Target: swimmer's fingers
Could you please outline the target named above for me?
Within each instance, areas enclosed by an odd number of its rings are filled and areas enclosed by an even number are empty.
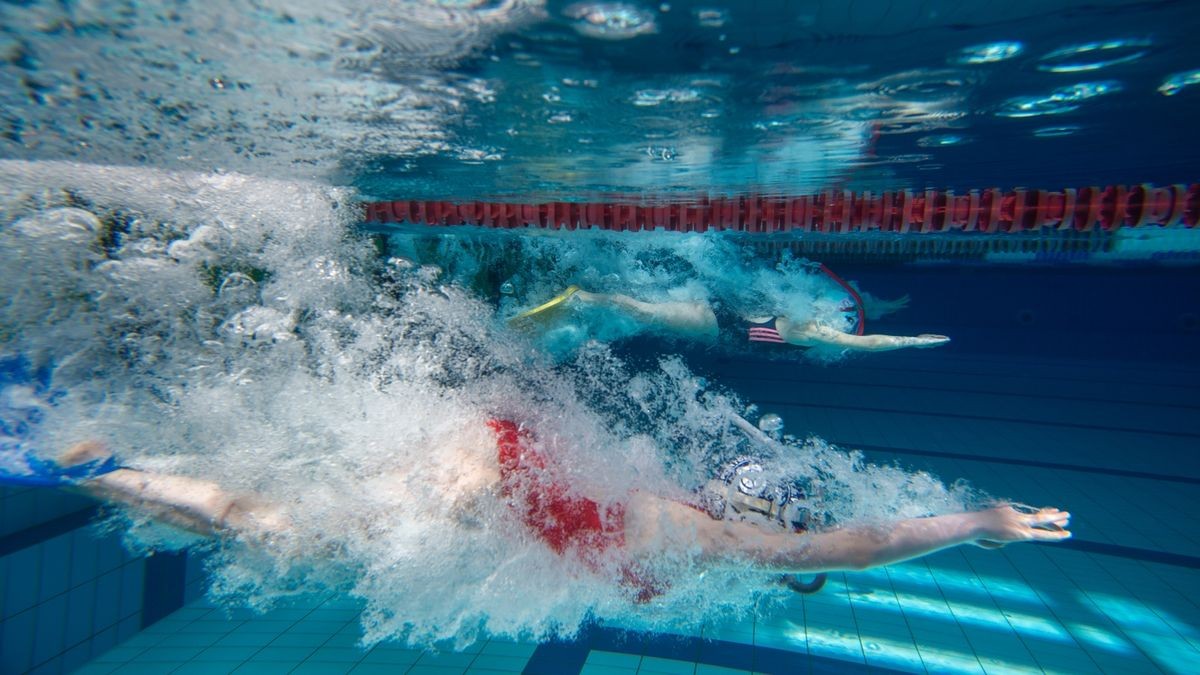
[[[921,348],[926,348],[939,346],[948,343],[951,339],[947,336],[935,334],[922,334],[913,338],[916,347]]]
[[[1062,527],[1055,527],[1051,528],[1041,527],[1030,527],[1028,539],[1032,541],[1059,541],[1069,539],[1072,535],[1070,531]]]
[[[1053,507],[1037,508],[1022,504],[1002,504],[979,514],[981,529],[980,545],[990,548],[1004,542],[1023,541],[1056,541],[1069,538],[1071,534],[1067,529],[1070,519],[1070,513]]]
[[[1070,513],[1054,507],[1047,507],[1028,512],[1017,511],[1027,528],[1027,532],[1030,539],[1038,541],[1054,541],[1070,538],[1071,534],[1067,528],[1070,521]]]

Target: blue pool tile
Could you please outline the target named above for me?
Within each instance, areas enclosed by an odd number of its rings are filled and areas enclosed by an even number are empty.
[[[352,668],[350,672],[353,675],[397,675],[401,673],[405,673],[405,669],[398,669],[396,665],[383,663],[360,663]]]
[[[353,632],[339,632],[328,637],[323,644],[323,646],[330,647],[357,648],[361,651],[365,651],[360,647],[362,635],[358,630]]]
[[[315,648],[309,647],[273,647],[267,646],[255,653],[251,658],[252,661],[286,661],[298,663],[304,660],[315,651]]]
[[[490,640],[483,646],[481,653],[502,656],[507,656],[527,658],[536,650],[537,645],[525,643],[518,643],[499,640]]]
[[[695,662],[689,661],[673,660],[647,656],[643,658],[638,670],[639,675],[643,674],[668,675],[693,675],[695,668]]]
[[[688,639],[667,635],[649,635],[644,644],[643,655],[650,657],[655,657],[674,660],[693,660],[698,653],[700,640]]]
[[[306,634],[329,635],[333,634],[340,630],[348,622],[344,621],[323,621],[306,619],[297,622],[287,631],[293,633]]]
[[[241,633],[250,633],[279,634],[285,632],[293,625],[292,622],[275,620],[261,619],[245,621],[241,619],[230,622],[238,623],[237,631]]]
[[[296,662],[292,661],[273,662],[271,661],[250,661],[243,664],[233,671],[238,675],[286,675],[296,666]]]
[[[349,672],[356,664],[352,662],[333,662],[307,661],[298,665],[295,669],[290,671],[289,675],[344,675]]]
[[[634,675],[638,672],[636,669],[624,668],[613,666],[584,664],[582,668],[577,671],[581,675]],[[562,671],[563,675],[576,672],[576,671]]]
[[[193,647],[171,646],[167,647],[161,646],[158,646],[147,649],[136,657],[136,662],[163,662],[180,663],[191,659],[202,653],[202,648],[198,647]]]
[[[194,659],[198,661],[236,661],[240,662],[251,658],[261,648],[250,646],[214,646],[203,649]]]
[[[113,571],[104,574],[97,578],[95,588],[94,618],[97,628],[104,628],[117,625],[121,617],[119,612],[120,592],[120,571]]]
[[[416,663],[422,655],[421,651],[390,647],[382,645],[374,648],[363,657],[362,662],[393,666],[410,665]]]
[[[95,629],[94,616],[93,612],[95,597],[95,589],[93,584],[89,582],[71,589],[67,595],[67,605],[66,624],[64,628],[64,642],[69,645],[76,644],[87,639]]]
[[[421,656],[417,663],[420,666],[448,667],[464,669],[468,667],[475,658],[475,654],[465,654],[445,652],[437,653],[427,653]]]
[[[134,615],[123,619],[118,623],[117,630],[117,641],[122,642],[137,634],[141,628],[141,620],[139,615]]]
[[[41,663],[28,672],[27,675],[59,675],[63,672],[62,659],[57,656],[49,660]]]
[[[365,650],[358,648],[325,646],[323,645],[314,652],[309,658],[311,660],[344,663],[355,663],[362,659],[366,654]]]
[[[121,582],[120,612],[122,617],[129,616],[140,611],[143,604],[144,576],[145,567],[141,560],[125,565],[121,570]]]
[[[424,665],[416,665],[407,671],[405,675],[462,675],[465,668],[457,667],[451,667]],[[565,671],[559,675],[566,675]]]
[[[118,668],[120,664],[112,663],[91,662],[84,665],[77,670],[73,671],[73,675],[108,675]]]
[[[244,632],[240,630],[237,632],[230,633],[220,638],[215,644],[215,646],[246,647],[264,647],[276,638],[276,634],[266,633],[262,633]]]
[[[156,646],[161,647],[208,647],[214,645],[223,635],[206,632],[193,632],[189,628],[179,633],[163,636]]]
[[[62,666],[64,672],[69,673],[80,667],[91,659],[89,644],[83,642],[65,650],[62,656]]]
[[[89,642],[91,654],[94,658],[105,654],[117,644],[117,636],[115,627],[111,627],[104,629],[98,630]]]
[[[68,533],[50,539],[41,544],[41,557],[39,598],[42,602],[63,593],[69,588],[71,570],[70,563],[72,535]]]
[[[125,553],[117,537],[110,536],[95,540],[96,570],[102,573],[113,571],[120,567],[125,560]]]
[[[132,662],[121,665],[112,672],[118,675],[169,675],[174,669],[178,667],[179,663],[160,663]]]
[[[520,672],[524,667],[528,661],[528,657],[512,656],[505,656],[490,654],[478,654],[475,659],[471,662],[470,667],[473,670],[490,670]]]
[[[37,626],[35,630],[33,650],[33,663],[38,664],[62,652],[64,648],[64,637],[67,614],[68,599],[66,595],[59,595],[39,604],[33,612]]]
[[[5,585],[5,595],[3,599],[2,615],[5,620],[33,607],[37,603],[39,580],[37,572],[40,559],[39,546],[32,546],[6,556],[9,571],[13,573],[13,579]],[[20,578],[16,575],[20,571]]]
[[[752,671],[727,668],[719,666],[710,665],[703,663],[696,663],[695,675],[752,675]]]
[[[193,661],[180,665],[177,670],[172,671],[172,675],[215,675],[223,673],[231,673],[244,664],[242,661]]]
[[[204,618],[192,622],[187,625],[187,632],[191,633],[206,634],[214,635],[219,637],[242,629],[243,622],[235,621],[223,621]]]
[[[25,611],[15,616],[7,618],[0,625],[0,656],[4,671],[18,673],[28,670],[33,664],[32,657],[36,625],[36,611]]]
[[[767,650],[755,650],[752,670],[756,672],[779,673],[798,673],[807,672],[809,660],[806,654],[771,649]]]
[[[755,655],[755,646],[737,643],[717,643],[709,641],[705,641],[700,644],[699,652],[696,657],[697,661],[715,666],[740,669],[749,669],[753,667]]]
[[[584,664],[609,666],[621,668],[629,668],[636,669],[639,665],[642,659],[641,655],[596,650],[592,650],[588,655]]]
[[[269,642],[270,646],[277,647],[310,647],[322,643],[321,637],[310,634],[301,634],[285,633],[276,636]]]

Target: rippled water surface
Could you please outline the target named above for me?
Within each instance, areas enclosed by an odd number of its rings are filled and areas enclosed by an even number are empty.
[[[420,0],[341,3],[219,0],[208,3],[138,2],[6,2],[0,9],[1,154],[22,158],[68,158],[202,170],[229,169],[355,182],[373,195],[391,197],[584,196],[598,193],[797,192],[835,185],[969,187],[1189,180],[1188,163],[1200,143],[1188,116],[1200,95],[1192,40],[1200,18],[1189,2],[884,2],[545,2],[541,0]]]

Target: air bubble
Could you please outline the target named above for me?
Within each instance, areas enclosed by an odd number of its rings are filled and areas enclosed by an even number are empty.
[[[779,415],[772,413],[766,413],[759,418],[758,422],[758,426],[761,431],[770,434],[776,434],[782,431],[784,424],[782,419]]]
[[[571,25],[577,32],[585,36],[609,40],[622,40],[658,32],[654,17],[650,12],[625,3],[574,3],[563,10],[563,15],[576,21]]]
[[[1113,40],[1092,42],[1067,46],[1053,51],[1041,57],[1037,66],[1039,70],[1057,73],[1067,73],[1092,71],[1137,60],[1149,53],[1152,42],[1146,39],[1117,39]]]
[[[995,114],[1006,117],[1018,118],[1065,113],[1077,110],[1081,102],[1101,96],[1121,91],[1123,87],[1119,81],[1108,81],[1085,82],[1055,89],[1047,96],[1041,97],[1031,96],[1010,98],[998,108]]]
[[[674,147],[664,146],[649,146],[644,149],[644,153],[654,161],[669,162],[675,160],[678,155]]]
[[[657,106],[662,103],[690,103],[699,101],[701,97],[700,92],[694,89],[644,89],[636,92],[633,99],[633,105],[641,107]]]
[[[938,147],[964,145],[970,142],[970,138],[966,136],[954,134],[939,134],[922,137],[916,141],[917,145],[921,147]]]
[[[969,46],[962,49],[948,60],[952,63],[962,65],[973,65],[999,62],[1015,57],[1024,51],[1024,43],[1013,41],[1002,41]]]
[[[1158,88],[1157,91],[1162,94],[1168,96],[1172,96],[1177,94],[1186,87],[1192,86],[1200,83],[1200,69],[1177,73],[1168,76]]]
[[[1032,134],[1036,137],[1044,138],[1070,136],[1081,130],[1081,127],[1076,125],[1063,125],[1059,126],[1043,127],[1035,130]]]
[[[697,8],[693,12],[699,25],[708,28],[719,28],[724,26],[728,22],[729,16],[727,11],[719,8]]]

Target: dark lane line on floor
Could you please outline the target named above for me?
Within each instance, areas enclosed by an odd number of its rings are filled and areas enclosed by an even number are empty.
[[[1200,404],[1170,403],[1078,396],[1039,393],[974,389],[934,386],[924,386],[908,384],[890,384],[866,382],[854,382],[843,380],[825,380],[809,378],[793,378],[749,375],[728,373],[717,375],[725,382],[734,380],[779,383],[793,383],[799,385],[832,385],[856,388],[892,389],[907,391],[927,391],[944,392],[950,394],[965,394],[991,396],[1004,396],[1021,399],[1034,400],[1072,401],[1123,406],[1135,405],[1156,408],[1170,408],[1191,411],[1200,410]]]
[[[911,416],[933,417],[991,422],[1019,425],[1031,425],[1090,430],[1109,433],[1126,433],[1194,439],[1200,439],[1200,433],[1155,430],[1130,427],[1116,427],[1067,422],[1057,422],[949,412],[939,411],[909,410],[863,406],[837,405],[820,403],[793,401],[761,400],[754,401],[760,408],[768,406],[804,408],[820,408],[836,410],[845,410],[868,413],[880,413]]]
[[[524,675],[566,675],[582,672],[591,650],[681,661],[681,667],[697,663],[713,667],[772,674],[807,673],[812,675],[875,674],[887,675],[905,672],[873,664],[844,660],[797,651],[731,641],[618,629],[591,624],[584,626],[574,640],[544,642],[538,646],[522,671]],[[650,667],[640,672],[650,672]]]
[[[0,537],[0,558],[36,545],[84,526],[93,521],[100,512],[99,505],[78,510]]]
[[[1194,570],[1200,569],[1200,556],[1190,555],[1094,541],[1077,539],[1070,539],[1065,541],[1044,544],[1050,546],[1084,552],[1100,554],[1142,561],[1182,567]]]
[[[841,366],[834,365],[830,368],[842,369],[848,372],[860,372],[864,373],[879,372],[907,374],[927,374],[987,379],[1000,377],[1024,380],[1045,380],[1094,384],[1111,384],[1125,386],[1143,386],[1161,388],[1181,389],[1185,391],[1194,391],[1198,388],[1194,382],[1171,382],[1132,380],[1117,378],[1092,378],[1049,375],[1032,371],[1013,370],[1012,367],[1002,371],[975,372],[967,370],[953,370],[915,367],[911,368],[896,366],[863,366],[859,365]],[[725,358],[708,361],[718,366],[730,365],[736,369],[740,365],[764,365],[764,358]],[[799,370],[814,367],[801,360],[766,363],[776,368],[792,364]]]
[[[1037,468],[1064,470],[1124,477],[1182,483],[1193,485],[1200,485],[1200,477],[1166,474],[1106,467],[1101,467],[988,455],[926,450],[835,441],[828,441],[832,444],[842,448],[857,449],[865,451],[944,458],[1015,465]]]

